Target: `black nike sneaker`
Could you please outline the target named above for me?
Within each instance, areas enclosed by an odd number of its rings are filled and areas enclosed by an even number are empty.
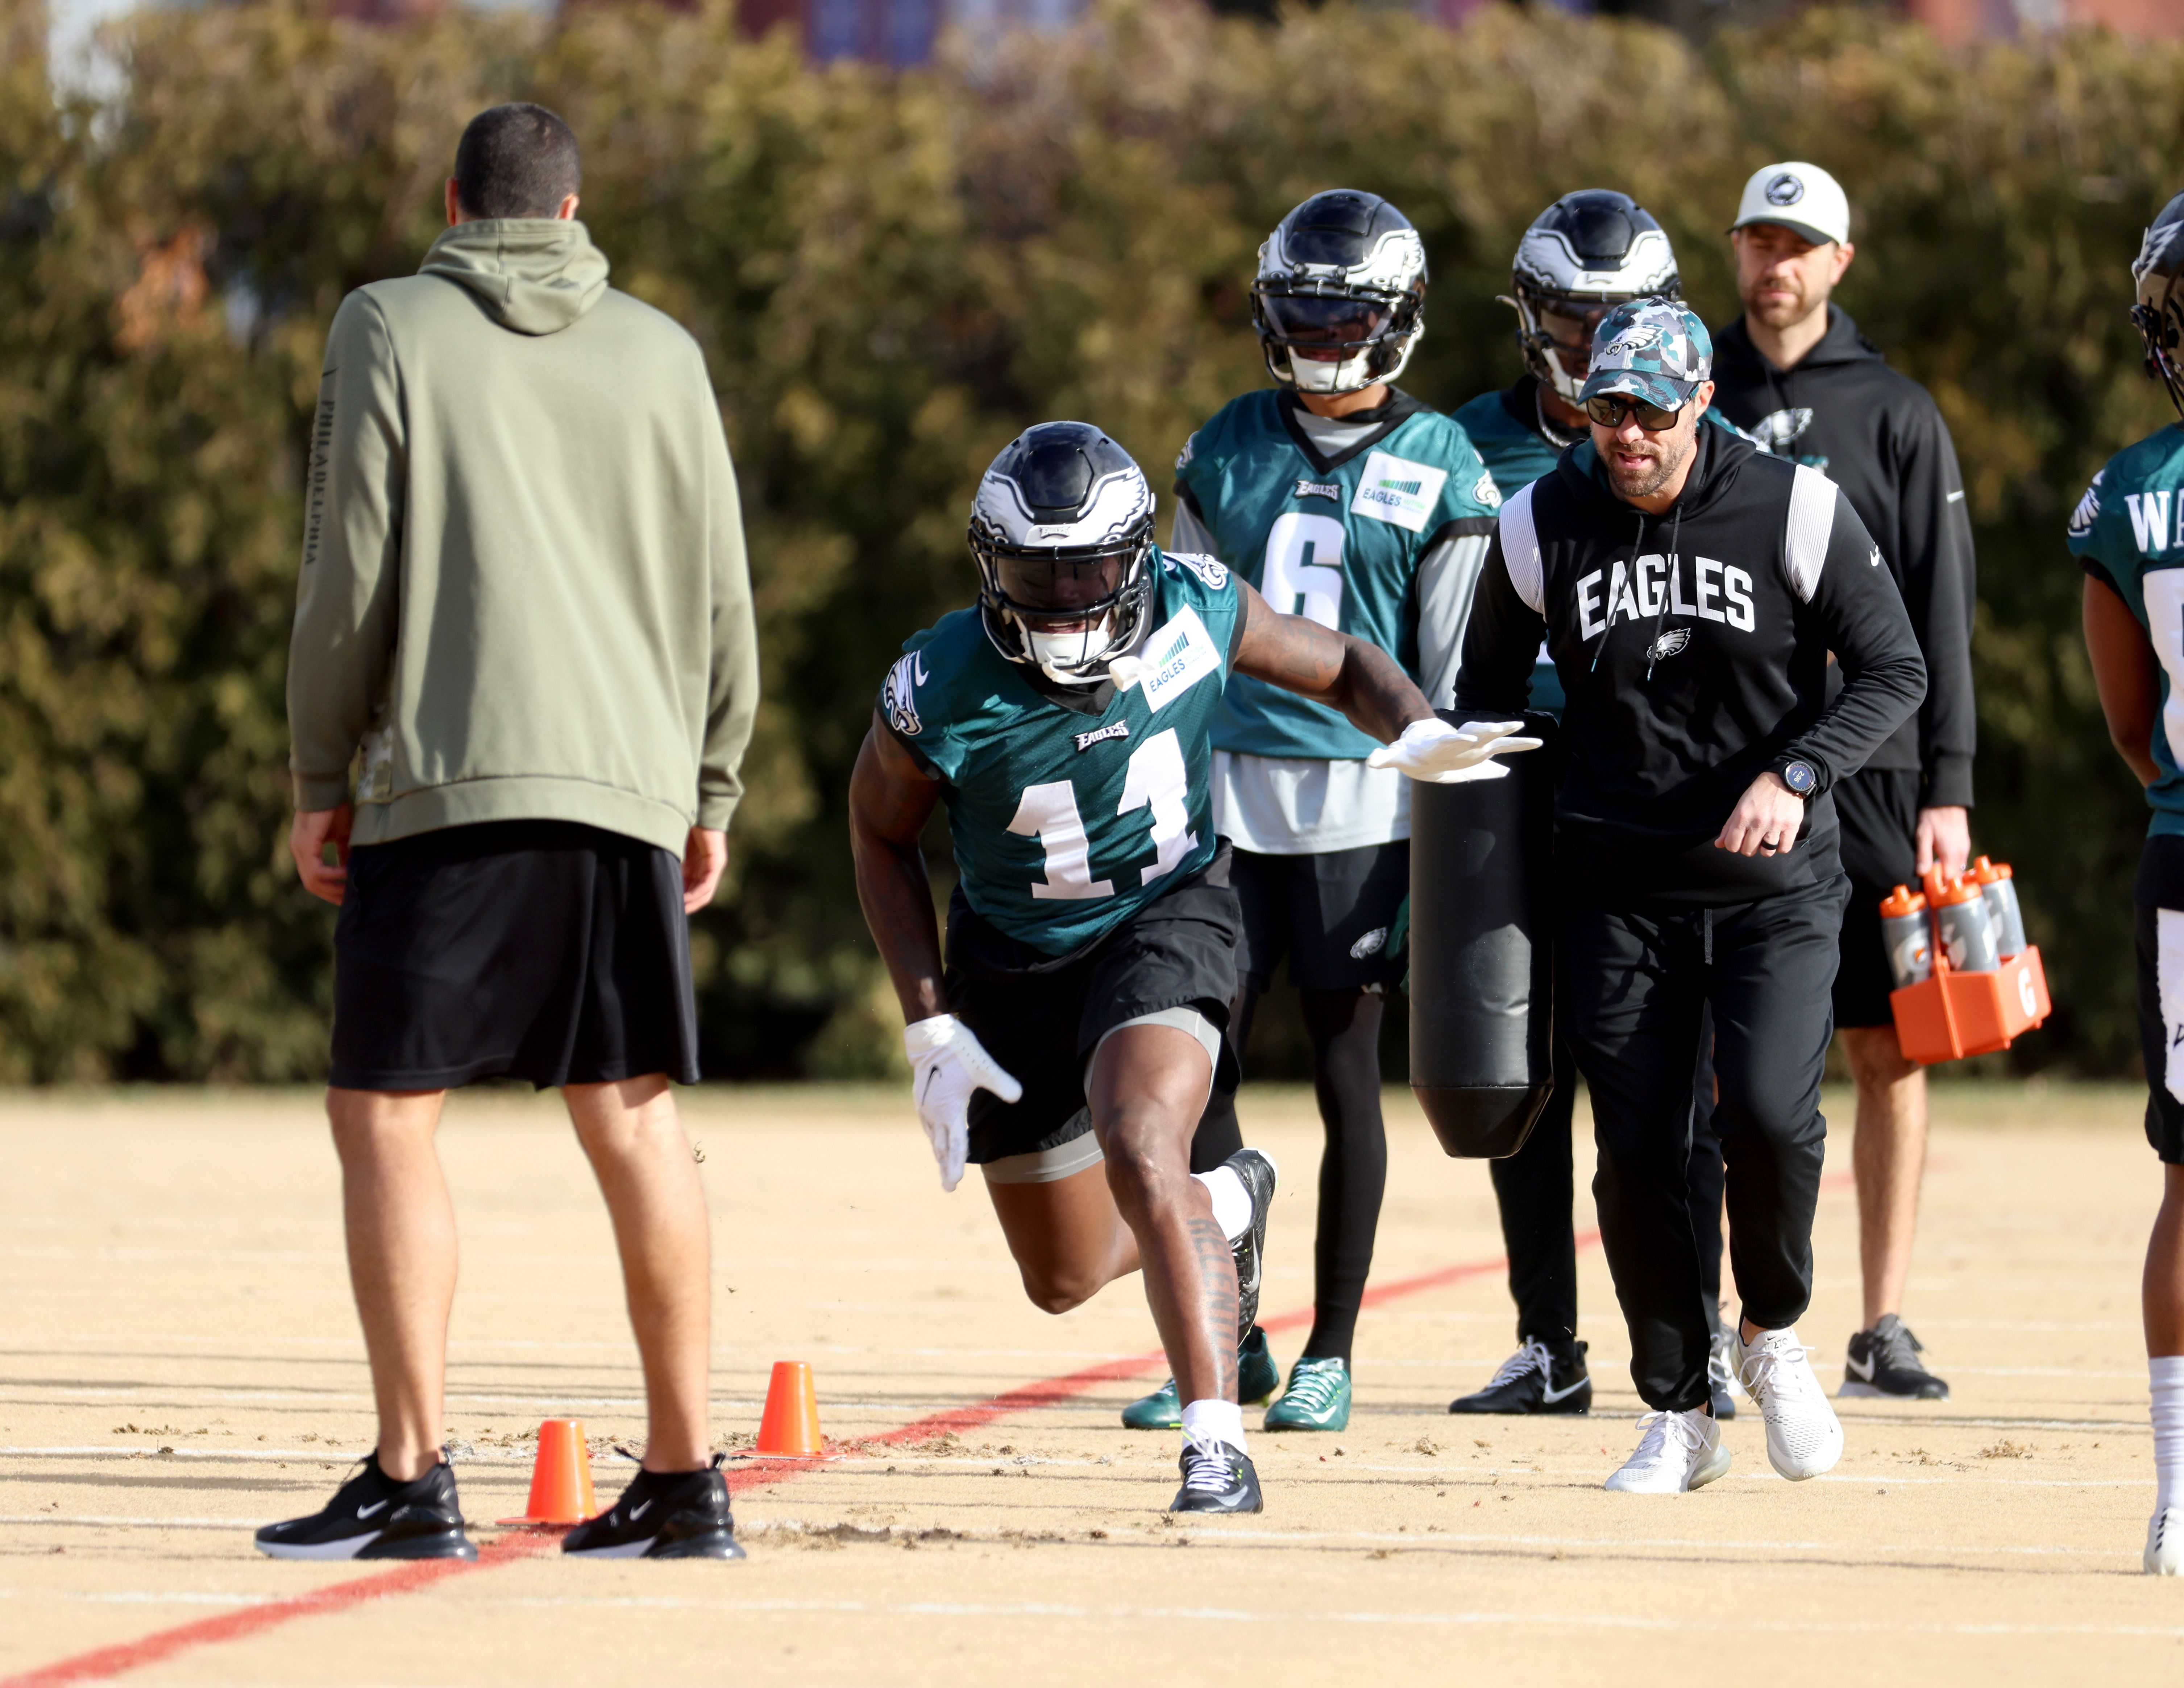
[[[323,1510],[315,1514],[265,1526],[255,1533],[254,1546],[265,1555],[286,1559],[476,1559],[478,1552],[465,1534],[454,1476],[445,1458],[408,1484],[392,1481],[381,1469],[375,1452],[364,1458],[361,1471],[342,1486]]]
[[[1884,1315],[1871,1329],[1852,1334],[1847,1348],[1845,1377],[1839,1397],[1882,1396],[1928,1400],[1947,1400],[1949,1384],[1930,1373],[1918,1357],[1923,1346],[1894,1313]]]
[[[1238,1291],[1238,1343],[1240,1350],[1247,1342],[1256,1322],[1260,1301],[1266,1233],[1277,1180],[1275,1163],[1262,1151],[1247,1146],[1223,1163],[1235,1172],[1252,1200],[1252,1216],[1250,1226],[1231,1245],[1235,1265]]]
[[[1244,1451],[1221,1440],[1197,1441],[1186,1440],[1180,1460],[1183,1484],[1167,1510],[1172,1513],[1256,1513],[1262,1511],[1262,1499],[1254,1466]]]
[[[1736,1380],[1733,1334],[1727,1328],[1716,1330],[1711,1340],[1708,1363],[1708,1382],[1713,1416],[1719,1421],[1732,1420],[1736,1415],[1736,1396],[1741,1391],[1741,1384]]]
[[[1458,1415],[1583,1414],[1588,1413],[1593,1393],[1585,1360],[1586,1345],[1580,1341],[1555,1351],[1535,1339],[1526,1338],[1517,1353],[1504,1362],[1485,1389],[1451,1402],[1448,1412]]]
[[[744,1559],[746,1552],[734,1539],[728,1491],[720,1466],[724,1456],[716,1456],[712,1467],[696,1472],[656,1474],[642,1469],[610,1509],[571,1529],[562,1542],[563,1553],[588,1557],[620,1557]]]

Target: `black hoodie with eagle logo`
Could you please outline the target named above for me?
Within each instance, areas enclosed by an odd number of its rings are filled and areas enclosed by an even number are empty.
[[[1558,864],[1566,894],[1619,905],[1640,899],[1722,906],[1830,882],[1841,870],[1831,784],[1856,770],[1919,708],[1926,682],[1918,642],[1879,549],[1838,487],[1815,470],[1769,457],[1724,430],[1700,428],[1686,487],[1666,513],[1651,516],[1615,496],[1589,438],[1564,452],[1555,470],[1505,503],[1476,589],[1456,688],[1456,710],[1468,719],[1507,718],[1527,704],[1533,660],[1544,639],[1564,689],[1568,762],[1557,794]],[[1712,844],[1738,799],[1759,773],[1795,759],[1809,763],[1819,777],[1796,847],[1773,856],[1739,857]],[[1843,682],[1830,699],[1830,653]]]

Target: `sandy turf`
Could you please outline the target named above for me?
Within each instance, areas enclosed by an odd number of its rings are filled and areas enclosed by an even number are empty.
[[[1444,1410],[1513,1345],[1486,1170],[1443,1159],[1405,1094],[1390,1094],[1392,1173],[1374,1283],[1468,1263],[1483,1269],[1369,1309],[1360,1329],[1358,1412],[1342,1435],[1254,1437],[1269,1504],[1262,1518],[1178,1528],[1159,1511],[1174,1488],[1173,1437],[1123,1431],[1115,1413],[1142,1385],[1117,1381],[947,1441],[897,1447],[752,1486],[737,1501],[751,1558],[742,1566],[577,1563],[516,1556],[422,1588],[173,1652],[124,1680],[269,1684],[1111,1683],[1202,1674],[1268,1683],[1312,1665],[1465,1680],[1638,1682],[1725,1673],[1774,1682],[2184,1680],[2184,1585],[2137,1574],[2152,1470],[2136,1284],[2159,1182],[2131,1090],[1944,1090],[1909,1317],[1955,1396],[1940,1406],[1844,1402],[1849,1451],[1831,1478],[1793,1486],[1771,1474],[1755,1414],[1729,1426],[1732,1476],[1690,1498],[1614,1497],[1598,1488],[1634,1440],[1624,1336],[1597,1249],[1581,1256],[1583,1308],[1600,1396],[1591,1419],[1456,1422]],[[354,1579],[372,1568],[270,1563],[250,1551],[251,1525],[315,1507],[370,1438],[367,1384],[339,1251],[335,1167],[313,1095],[20,1097],[0,1102],[0,1677]],[[812,1361],[828,1435],[849,1441],[1156,1345],[1134,1282],[1058,1320],[1028,1306],[976,1185],[944,1197],[908,1108],[891,1092],[715,1092],[688,1100],[716,1218],[718,1435],[747,1446],[772,1360]],[[610,1446],[641,1433],[638,1383],[604,1216],[553,1101],[502,1093],[458,1098],[443,1135],[466,1247],[454,1336],[450,1423],[467,1513],[488,1522],[521,1510],[537,1420],[581,1415],[595,1440],[603,1499],[621,1481]],[[1307,1304],[1317,1128],[1304,1095],[1247,1091],[1246,1129],[1283,1162],[1267,1298],[1274,1314]],[[1858,1311],[1853,1206],[1840,1177],[1822,1198],[1816,1306],[1802,1327],[1831,1387]]]

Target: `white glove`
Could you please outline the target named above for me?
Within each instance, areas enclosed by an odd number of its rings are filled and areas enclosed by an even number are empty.
[[[943,1189],[952,1193],[963,1176],[967,1150],[967,1107],[973,1091],[983,1088],[1011,1105],[1022,1099],[1022,1085],[995,1062],[967,1026],[951,1014],[917,1021],[905,1028],[905,1049],[914,1070],[914,1100],[940,1171]]]
[[[1502,777],[1508,772],[1506,766],[1491,759],[1499,755],[1536,749],[1544,742],[1537,738],[1512,737],[1522,729],[1522,721],[1468,722],[1458,729],[1435,718],[1412,722],[1396,740],[1371,753],[1367,760],[1370,767],[1394,767],[1414,780],[1445,784]]]

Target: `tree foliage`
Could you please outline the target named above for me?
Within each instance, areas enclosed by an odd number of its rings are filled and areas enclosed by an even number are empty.
[[[1057,415],[1095,420],[1162,472],[1192,426],[1231,395],[1263,382],[1245,294],[1256,244],[1296,199],[1338,183],[1387,193],[1422,229],[1433,263],[1429,331],[1405,385],[1445,407],[1513,377],[1507,260],[1524,224],[1553,196],[1582,185],[1625,188],[1670,228],[1692,298],[1712,322],[1735,312],[1724,229],[1745,175],[1772,158],[1814,159],[1849,186],[1861,253],[1839,298],[1896,363],[1932,388],[1958,438],[1980,544],[1981,846],[2013,861],[2062,1011],[2015,1058],[2114,1072],[2135,1058],[2126,902],[2144,811],[2099,727],[2060,532],[2071,501],[2106,455],[2168,419],[2123,315],[2140,227],[2184,179],[2184,49],[2082,32],[1952,54],[1919,31],[1852,11],[1691,43],[1644,25],[1492,9],[1452,32],[1398,12],[1333,6],[1266,24],[1117,0],[1069,35],[961,43],[934,69],[904,75],[804,63],[788,38],[739,39],[727,14],[573,8],[559,20],[459,14],[403,28],[359,28],[276,5],[143,11],[109,35],[113,76],[56,97],[43,75],[42,16],[26,0],[0,0],[0,1078],[302,1078],[323,1071],[330,922],[286,866],[281,684],[298,540],[301,464],[325,328],[348,288],[414,268],[437,228],[440,187],[467,116],[500,99],[537,98],[569,118],[585,147],[584,214],[622,287],[676,315],[705,347],[746,494],[767,685],[728,894],[696,938],[708,1066],[716,1072],[869,1071],[894,1044],[843,841],[844,789],[878,678],[902,637],[969,594],[961,525],[979,469],[1023,425]]]

